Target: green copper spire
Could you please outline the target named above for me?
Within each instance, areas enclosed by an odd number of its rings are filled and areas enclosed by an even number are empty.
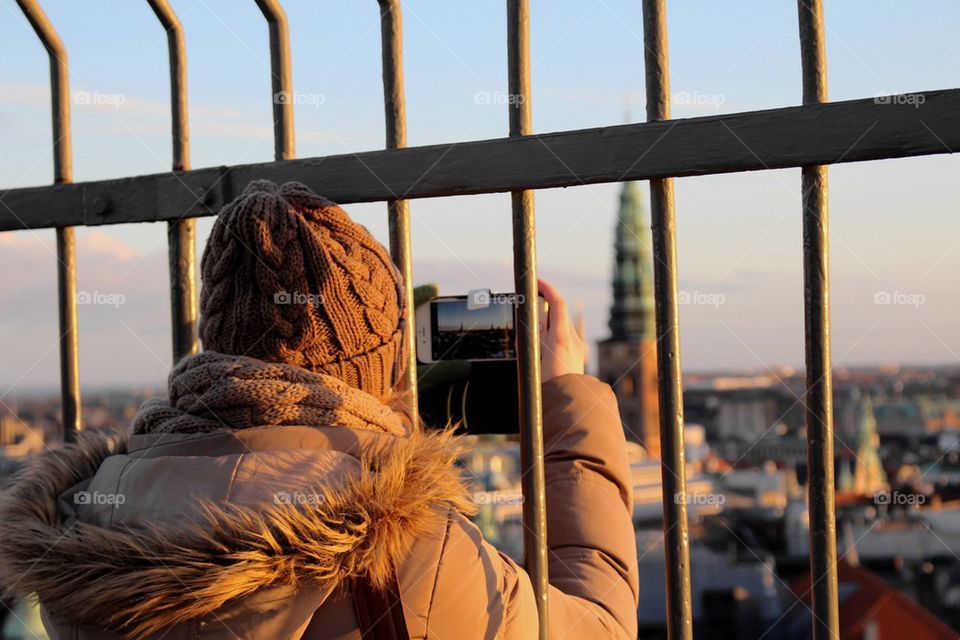
[[[854,490],[863,495],[870,495],[887,488],[887,478],[878,454],[879,442],[879,437],[876,430],[876,419],[871,396],[867,392],[860,401],[858,427],[858,450],[856,456],[856,468],[854,474]]]
[[[609,324],[612,340],[646,340],[655,338],[654,317],[654,299],[653,288],[650,227],[646,217],[642,201],[642,193],[637,182],[625,182],[621,193],[615,243],[616,259],[613,278],[613,301]]]

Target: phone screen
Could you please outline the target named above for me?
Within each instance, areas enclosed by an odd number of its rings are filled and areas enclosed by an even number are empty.
[[[490,298],[489,305],[470,309],[467,298],[442,298],[431,303],[431,347],[433,360],[495,360],[516,358],[514,330],[515,307],[513,297],[508,295],[495,295]]]

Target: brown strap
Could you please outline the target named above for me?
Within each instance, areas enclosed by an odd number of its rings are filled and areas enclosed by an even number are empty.
[[[409,640],[397,579],[394,573],[383,589],[377,589],[365,579],[355,579],[353,586],[353,597],[356,616],[363,640]]]

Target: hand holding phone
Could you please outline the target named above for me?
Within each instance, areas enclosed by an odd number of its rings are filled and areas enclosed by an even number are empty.
[[[416,308],[417,359],[423,365],[418,367],[420,386],[420,416],[428,426],[441,428],[449,424],[456,424],[468,433],[499,433],[516,434],[519,430],[519,408],[515,330],[517,306],[514,294],[494,294],[485,289],[462,296],[435,297],[435,288]],[[568,373],[583,373],[586,348],[570,321],[565,300],[552,286],[541,280],[538,301],[541,355],[541,375],[543,382]]]
[[[539,294],[546,300],[548,309],[548,319],[546,328],[541,327],[540,341],[541,345],[541,381],[545,382],[565,374],[583,374],[588,351],[586,345],[576,331],[570,318],[566,301],[552,285],[543,279],[538,279]]]

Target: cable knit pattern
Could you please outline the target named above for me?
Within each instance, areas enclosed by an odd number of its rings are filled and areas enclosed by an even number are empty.
[[[234,356],[208,351],[183,359],[171,372],[168,384],[169,400],[156,399],[144,403],[134,420],[132,428],[135,434],[154,433],[193,433],[274,425],[340,426],[407,435],[400,417],[374,397],[332,376],[313,372],[292,365],[264,362],[247,356]]]
[[[403,334],[403,282],[386,249],[362,226],[353,222],[341,208],[295,181],[279,186],[267,181],[252,182],[238,198],[223,208],[212,230],[201,263],[202,279],[200,336],[206,349],[294,365],[340,378],[348,384],[383,399],[399,379],[406,361]]]

